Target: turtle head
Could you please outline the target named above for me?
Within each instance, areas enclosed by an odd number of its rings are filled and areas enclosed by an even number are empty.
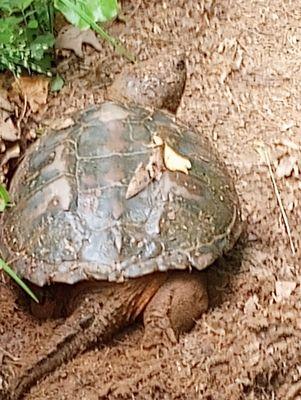
[[[168,110],[173,113],[175,113],[180,103],[185,86],[186,78],[186,71],[185,58],[183,54],[176,55],[172,54],[166,54],[126,67],[116,78],[112,85],[108,90],[108,95],[110,99],[131,103],[142,106]]]

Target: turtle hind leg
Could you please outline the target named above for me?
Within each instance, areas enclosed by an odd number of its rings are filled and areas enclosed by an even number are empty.
[[[173,271],[167,280],[156,293],[146,307],[144,313],[143,317],[145,328],[145,332],[143,340],[143,348],[149,348],[158,345],[166,346],[177,343],[180,333],[191,330],[195,322],[208,308],[208,301],[206,277],[204,273],[197,272],[189,273],[186,271]]]
[[[141,313],[145,306],[166,279],[166,274],[156,274],[130,280],[121,284],[117,283],[93,282],[85,282],[74,287],[74,292],[71,296],[69,307],[70,316],[55,330],[53,336],[45,342],[39,343],[37,350],[38,354],[33,356],[20,370],[16,370],[4,385],[5,389],[0,389],[0,400],[19,400],[25,392],[37,383],[41,378],[50,373],[63,364],[94,345],[98,342],[102,343],[111,339],[114,334],[136,318]]]
[[[0,400],[18,400],[33,386],[42,378],[53,371],[64,363],[70,360],[96,342],[99,334],[99,339],[105,340],[110,333],[110,329],[106,330],[106,326],[110,321],[104,313],[101,321],[95,313],[100,311],[102,307],[102,299],[99,299],[98,303],[93,310],[91,302],[92,296],[87,296],[85,300],[79,306],[64,322],[55,329],[53,336],[49,338],[47,342],[39,343],[39,348],[37,354],[31,359],[21,369],[14,372],[13,376],[9,378],[5,385],[7,387],[3,393],[0,389]],[[44,310],[42,306],[39,310],[33,310],[36,316],[44,318]],[[93,295],[95,299],[95,292]]]

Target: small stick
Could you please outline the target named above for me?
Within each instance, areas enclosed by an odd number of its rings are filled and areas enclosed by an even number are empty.
[[[18,134],[18,138],[20,138],[21,134],[21,126],[20,126],[22,121],[24,118],[26,112],[27,106],[27,97],[25,93],[24,97],[24,101],[23,108],[21,114],[18,119],[17,122]]]
[[[17,362],[19,359],[19,358],[14,356],[9,352],[6,350],[1,346],[0,347],[0,353],[1,353],[6,356],[10,358],[13,362]]]
[[[292,238],[291,231],[289,223],[288,218],[285,211],[277,184],[274,176],[270,160],[268,152],[266,148],[262,143],[260,147],[261,150],[264,155],[266,163],[268,167],[270,178],[271,178],[274,190],[280,209],[281,213],[285,226],[289,239],[291,249],[293,256],[296,254],[295,247]]]

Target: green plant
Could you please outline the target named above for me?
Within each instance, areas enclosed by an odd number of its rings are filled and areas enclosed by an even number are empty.
[[[10,204],[10,199],[9,194],[3,185],[0,185],[0,212],[3,212],[7,206],[8,207]]]
[[[55,39],[53,33],[54,10],[61,12],[69,22],[81,29],[85,29],[92,28],[106,40],[114,46],[117,51],[132,61],[133,57],[121,44],[98,25],[98,22],[102,23],[116,17],[118,12],[118,5],[117,0],[6,0],[0,0],[0,70],[8,69],[16,75],[20,74],[22,68],[51,75],[51,65],[54,55],[53,50]]]
[[[3,269],[3,271],[11,277],[29,296],[31,296],[34,301],[38,302],[38,300],[34,293],[29,288],[5,262],[5,261],[0,258],[0,270]],[[9,195],[7,191],[2,184],[1,186],[0,184],[0,212],[3,212],[10,204],[10,200]]]
[[[119,9],[117,0],[54,0],[54,7],[61,12],[70,23],[81,29],[86,29],[91,28],[112,45],[113,45],[117,52],[131,61],[136,61],[133,55],[125,49],[117,39],[111,36],[96,23],[100,22],[103,23],[115,18],[117,16]]]
[[[49,74],[51,65],[52,51],[54,43],[53,28],[54,9],[52,0],[2,0],[0,3],[0,70],[8,69],[16,75],[20,74],[22,68],[47,74]]]
[[[3,269],[5,273],[9,275],[28,295],[36,302],[38,303],[39,302],[37,297],[36,296],[30,289],[18,276],[0,257],[0,270]]]

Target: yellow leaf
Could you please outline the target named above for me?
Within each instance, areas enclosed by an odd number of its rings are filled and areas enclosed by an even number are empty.
[[[172,149],[169,145],[165,143],[164,148],[164,161],[166,168],[170,170],[171,171],[178,171],[183,172],[188,175],[188,169],[192,168],[191,167],[191,163],[190,160],[182,156]]]

